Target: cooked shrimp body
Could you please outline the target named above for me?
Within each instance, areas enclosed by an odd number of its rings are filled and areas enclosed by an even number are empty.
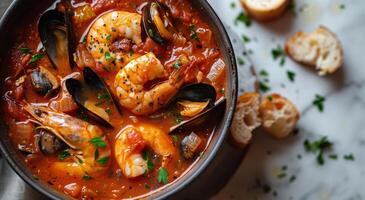
[[[166,81],[156,85],[151,90],[145,90],[144,85],[150,81],[161,78],[167,77],[167,73],[161,63],[153,53],[148,53],[135,59],[130,62],[117,73],[114,84],[117,95],[122,106],[128,109],[133,113],[137,115],[147,115],[157,111],[167,103],[177,92],[182,85],[184,81],[181,77],[181,69],[171,75],[169,79]]]
[[[115,152],[115,156],[116,160],[126,178],[133,178],[142,175],[148,171],[147,165],[147,161],[143,159],[142,154],[143,149],[148,146],[158,155],[162,156],[162,166],[166,166],[171,158],[175,155],[175,149],[172,141],[168,134],[156,127],[152,125],[146,124],[135,126],[129,126],[120,131],[117,137],[114,148]]]
[[[57,170],[62,171],[75,176],[94,175],[100,174],[106,170],[108,166],[108,161],[111,153],[109,144],[103,135],[103,131],[99,128],[86,122],[68,115],[55,112],[47,107],[39,106],[35,106],[27,104],[24,109],[39,122],[43,127],[48,129],[65,142],[68,146],[73,149],[68,152],[71,154],[70,158],[63,161],[56,162],[52,164],[52,167]],[[92,144],[91,140],[96,138],[106,145],[98,146]],[[106,162],[101,163],[96,161],[100,158],[106,159]],[[95,152],[98,151],[98,157],[95,157]]]
[[[118,39],[123,39],[125,38],[130,40],[137,45],[139,45],[142,43],[141,34],[142,33],[141,26],[141,15],[137,13],[133,13],[122,11],[113,11],[105,14],[98,18],[91,27],[89,32],[87,36],[87,47],[96,62],[104,66],[119,68],[123,66],[123,64],[128,58],[128,54],[121,52],[113,52],[111,49],[112,43]]]

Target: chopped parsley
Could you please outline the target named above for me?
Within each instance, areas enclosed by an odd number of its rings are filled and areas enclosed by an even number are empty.
[[[323,155],[325,152],[327,150],[333,147],[333,143],[329,141],[327,137],[323,137],[318,140],[313,142],[311,142],[307,140],[304,141],[304,146],[306,151],[309,152],[316,153],[317,155],[316,160],[317,158],[317,163],[320,165],[324,165],[325,161]]]
[[[94,160],[97,160],[99,157],[99,149],[97,148],[94,153]]]
[[[107,114],[111,115],[112,113],[111,109],[110,108],[106,108],[105,111]]]
[[[96,162],[102,165],[106,165],[108,163],[109,159],[109,157],[105,157],[98,159]]]
[[[102,137],[96,137],[92,139],[89,141],[89,142],[95,146],[99,148],[105,148],[107,146],[105,142]]]
[[[110,52],[105,52],[105,54],[104,55],[106,60],[109,61],[115,61],[116,59],[112,56]]]
[[[171,135],[171,137],[173,141],[174,144],[176,145],[178,143],[178,139],[179,140],[177,135]]]
[[[107,93],[101,94],[99,93],[97,97],[98,100],[110,100],[111,98],[109,94]]]
[[[62,151],[58,156],[58,159],[61,161],[63,161],[69,157],[71,156],[71,155],[68,150],[66,150]]]
[[[350,161],[354,161],[355,159],[354,155],[352,154],[347,154],[349,155],[344,155],[344,159]]]
[[[295,181],[296,180],[296,176],[294,175],[292,175],[289,179],[290,184],[291,183]]]
[[[178,58],[177,60],[173,65],[174,68],[176,69],[180,69],[181,66],[180,61]]]
[[[295,80],[296,75],[295,72],[291,71],[288,70],[287,73],[288,79],[292,82],[296,81]]]
[[[148,29],[148,33],[150,37],[154,37],[154,31],[152,29]]]
[[[163,167],[162,166],[159,170],[158,176],[157,179],[160,184],[167,184],[168,182],[168,171]]]
[[[282,179],[286,177],[286,173],[284,172],[280,173],[277,175],[277,178]]]
[[[329,154],[329,158],[333,160],[337,160],[338,158],[339,157],[335,154],[331,154],[330,156]]]
[[[191,32],[191,37],[192,39],[198,41],[196,42],[200,42],[200,39],[197,32],[196,31],[196,25],[195,24],[191,24],[190,23],[189,28],[192,33]]]
[[[242,40],[243,38],[244,43],[249,43],[251,40],[248,36],[244,35],[242,35]]]
[[[148,172],[154,169],[154,165],[151,158],[151,154],[150,151],[146,151],[148,150],[144,151],[143,155],[143,159],[147,162],[147,172]]]
[[[173,115],[175,119],[175,123],[178,124],[180,124],[184,119],[180,113],[175,111],[174,113],[173,111]]]
[[[82,179],[87,181],[92,179],[92,177],[90,175],[86,174],[82,177]]]
[[[230,6],[233,10],[236,6],[237,5],[233,2],[231,2]]]
[[[239,65],[244,65],[245,63],[245,61],[240,57],[238,57],[237,60]]]
[[[339,7],[340,9],[344,10],[346,8],[345,4],[340,4]]]
[[[225,94],[225,88],[222,88],[220,91],[221,94]]]
[[[259,85],[260,90],[265,93],[266,92],[268,92],[271,88],[269,86],[262,82],[260,82]]]
[[[244,23],[247,27],[251,26],[252,22],[249,16],[242,12],[236,17],[235,21],[235,25],[238,25],[238,22]]]
[[[324,103],[326,99],[324,99],[326,98],[322,96],[317,94],[315,97],[315,99],[312,103],[313,105],[317,107],[320,112],[323,112],[324,110]]]
[[[273,99],[272,95],[270,95],[266,98],[271,102],[273,101]]]
[[[109,42],[111,39],[111,35],[107,35],[106,38]]]
[[[34,54],[33,56],[32,54],[31,61],[30,59],[29,64],[32,64],[38,61],[44,57],[44,55],[42,54]]]
[[[262,76],[266,77],[270,74],[265,70],[261,70],[259,74]]]
[[[272,49],[271,53],[274,60],[276,60],[280,58],[280,66],[283,66],[285,63],[286,54],[285,53],[281,46],[276,47],[278,48]]]
[[[18,49],[22,54],[31,54],[31,49],[27,47],[22,47]]]

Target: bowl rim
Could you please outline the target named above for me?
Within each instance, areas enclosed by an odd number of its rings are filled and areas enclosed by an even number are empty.
[[[219,134],[218,139],[206,157],[198,167],[197,169],[192,172],[191,176],[187,177],[183,182],[175,187],[171,183],[167,188],[160,191],[158,196],[153,196],[157,199],[165,199],[185,188],[202,174],[216,156],[229,131],[229,129],[233,119],[234,112],[236,108],[236,104],[238,92],[238,82],[237,65],[233,48],[226,29],[222,22],[207,0],[199,0],[199,3],[206,13],[208,18],[210,18],[214,21],[212,22],[216,27],[218,32],[221,36],[223,41],[221,43],[225,45],[226,50],[228,53],[227,58],[229,63],[225,63],[228,68],[227,73],[231,73],[227,76],[231,78],[226,82],[231,86],[230,96],[231,94],[231,103],[227,105],[226,110],[225,121],[222,120],[221,131],[214,134]],[[31,187],[51,199],[64,199],[66,195],[50,187],[48,187],[34,179],[30,173],[23,169],[24,167],[22,163],[18,162],[17,158],[13,158],[12,153],[6,147],[5,142],[1,137],[0,144],[0,149],[3,156],[13,170]],[[4,26],[9,19],[12,13],[17,12],[22,3],[22,0],[14,0],[6,10],[0,20],[0,30],[5,29]]]

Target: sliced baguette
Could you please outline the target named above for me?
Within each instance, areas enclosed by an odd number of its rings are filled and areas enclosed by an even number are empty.
[[[292,59],[296,61],[316,68],[321,76],[334,73],[337,70],[343,65],[344,61],[343,51],[342,46],[336,35],[327,28],[323,26],[321,26],[311,33],[299,32],[295,33],[286,43],[285,50]]]
[[[260,21],[270,21],[275,19],[281,15],[285,10],[288,4],[289,4],[289,0],[240,0],[241,3],[244,8],[249,15],[254,18]]]
[[[237,104],[237,108],[234,116],[231,128],[231,134],[235,144],[242,148],[246,146],[250,141],[252,137],[252,133],[255,129],[261,125],[261,120],[259,117],[259,112],[260,96],[258,93],[250,92],[251,93],[246,93],[239,97]]]
[[[279,139],[287,137],[294,130],[299,119],[300,115],[296,107],[287,99],[283,97],[278,94],[272,94],[266,97],[265,97],[263,101],[261,102],[259,110],[262,121],[262,125],[265,131],[274,137]]]

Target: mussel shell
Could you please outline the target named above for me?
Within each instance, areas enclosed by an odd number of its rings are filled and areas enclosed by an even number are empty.
[[[50,155],[58,154],[57,153],[67,148],[67,145],[60,139],[54,134],[49,131],[50,130],[41,129],[39,131],[38,129],[39,139],[39,146],[40,150],[45,154]]]
[[[44,68],[40,67],[41,68],[34,69],[30,74],[30,80],[32,87],[36,93],[43,96],[56,94],[60,87],[59,81],[58,80],[55,75],[54,75],[48,70]]]
[[[111,99],[113,103],[119,111],[119,107],[114,99],[105,83],[91,68],[87,67],[83,71],[84,83],[78,80],[72,78],[65,80],[65,84],[68,91],[72,96],[74,100],[83,111],[94,120],[98,122],[107,127],[112,128],[113,126],[107,121],[96,113],[90,110],[85,107],[85,102],[90,96],[88,95],[108,94]],[[93,91],[92,93],[88,92],[84,92],[86,87],[87,87]]]
[[[164,45],[168,42],[169,38],[164,38],[160,33],[153,20],[152,21],[151,9],[157,9],[157,11],[162,19],[163,20],[167,21],[167,26],[168,31],[171,31],[175,29],[172,24],[170,14],[168,9],[165,5],[156,1],[154,2],[148,3],[143,9],[142,16],[143,14],[143,24],[146,35],[152,39],[157,43],[163,45]],[[170,33],[173,34],[175,33]]]
[[[58,69],[69,67],[67,68],[72,68],[73,59],[72,55],[74,48],[75,44],[74,37],[72,32],[71,17],[71,13],[66,11],[66,13],[61,12],[56,10],[49,10],[43,13],[38,23],[38,29],[41,41],[54,67]]]
[[[209,101],[209,107],[213,106],[217,96],[216,91],[214,87],[208,84],[200,83],[196,84],[193,84],[185,86],[179,90],[179,91],[174,97],[171,101],[172,102],[180,101],[182,100],[186,100],[194,102],[205,102]]]
[[[170,134],[174,134],[183,131],[185,131],[197,129],[202,129],[207,123],[211,124],[221,118],[224,113],[224,111],[226,107],[226,100],[224,97],[222,98],[216,102],[214,106],[210,108],[196,116],[188,120],[184,121],[179,124],[175,126],[170,128]]]

